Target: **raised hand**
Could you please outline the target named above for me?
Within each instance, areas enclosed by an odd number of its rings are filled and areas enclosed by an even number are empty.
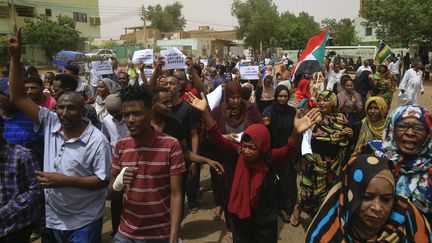
[[[187,91],[188,102],[190,105],[199,111],[202,112],[206,111],[208,105],[206,100],[205,97],[204,93],[201,92],[201,99],[200,99],[193,94],[194,93],[188,92]]]
[[[14,31],[13,36],[8,38],[6,36],[5,40],[7,44],[9,51],[11,55],[17,57],[17,56],[20,57],[21,53],[22,46],[22,42],[21,27],[17,28],[16,24],[15,26],[14,24]]]
[[[318,122],[321,116],[321,114],[318,108],[313,108],[301,118],[298,116],[298,112],[294,119],[294,130],[297,134],[301,134]]]

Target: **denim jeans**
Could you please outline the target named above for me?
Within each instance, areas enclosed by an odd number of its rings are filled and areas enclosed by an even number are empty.
[[[103,220],[101,217],[100,219],[96,220],[78,229],[74,230],[61,230],[51,229],[56,241],[59,243],[100,243],[101,239]]]

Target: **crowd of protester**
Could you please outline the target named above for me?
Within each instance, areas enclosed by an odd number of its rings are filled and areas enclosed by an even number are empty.
[[[19,28],[7,42],[11,57],[9,70],[1,72],[4,78],[0,81],[1,172],[0,243],[30,242],[30,238],[41,237],[41,243],[101,242],[105,200],[111,200],[112,235],[114,242],[180,242],[181,224],[186,210],[195,214],[200,206],[200,172],[209,166],[214,204],[213,217],[215,221],[225,220],[227,231],[223,242],[278,242],[278,218],[296,227],[302,222],[301,211],[313,219],[306,233],[305,242],[431,242],[430,224],[432,220],[432,160],[431,115],[417,103],[424,91],[422,63],[415,58],[401,73],[402,63],[392,54],[386,63],[376,65],[370,60],[353,62],[339,57],[327,57],[321,71],[307,74],[286,57],[278,57],[279,65],[273,65],[268,58],[247,63],[239,58],[232,58],[227,62],[215,57],[206,64],[188,57],[185,69],[163,70],[164,59],[159,57],[151,67],[141,64],[113,68],[114,74],[99,76],[85,74],[89,81],[81,79],[78,67],[71,63],[65,66],[63,74],[43,73],[44,81],[35,67],[22,68],[21,61],[22,38]],[[260,66],[257,80],[243,80],[239,69],[246,64]],[[222,85],[222,98],[216,108],[211,109],[205,96],[215,90]],[[393,94],[398,90],[398,106],[391,109]],[[151,78],[144,75],[144,68],[154,68]]]

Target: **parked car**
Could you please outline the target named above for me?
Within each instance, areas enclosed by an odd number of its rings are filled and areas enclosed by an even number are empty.
[[[90,52],[85,54],[85,55],[87,58],[100,57],[108,59],[109,58],[114,59],[118,58],[117,57],[116,53],[112,50],[108,49],[95,49]]]
[[[84,53],[73,51],[59,51],[53,59],[52,63],[54,68],[58,70],[59,72],[63,72],[64,66],[70,63],[77,65],[80,69],[80,73],[84,73],[84,69],[85,61],[86,57]]]

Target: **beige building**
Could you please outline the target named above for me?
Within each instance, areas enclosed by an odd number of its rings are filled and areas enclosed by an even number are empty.
[[[33,18],[38,14],[43,14],[49,17],[53,20],[56,20],[56,17],[61,14],[73,18],[76,23],[76,28],[81,32],[81,36],[89,41],[100,37],[100,28],[99,5],[98,0],[76,0],[72,1],[68,0],[39,0],[35,1],[25,0],[0,0],[0,34],[12,34],[14,21],[20,26],[24,26],[25,24],[24,20],[27,18]]]

